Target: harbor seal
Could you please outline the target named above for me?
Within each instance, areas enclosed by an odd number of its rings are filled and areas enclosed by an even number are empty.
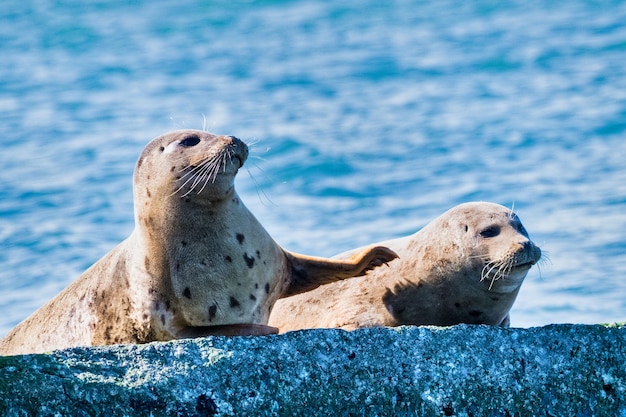
[[[208,335],[252,335],[276,333],[277,329],[267,326],[270,311],[278,298],[310,290],[327,283],[360,275],[395,258],[396,254],[387,248],[376,246],[369,247],[344,260],[320,258],[296,254],[281,248],[245,206],[235,191],[234,178],[248,156],[247,144],[232,136],[219,136],[202,131],[182,130],[165,134],[154,139],[146,146],[136,164],[133,183],[135,227],[130,236],[88,269],[63,291],[21,323],[0,341],[0,354],[35,353],[73,346],[103,345],[121,343],[142,343]]]
[[[517,215],[501,205],[483,202],[463,203],[449,210],[413,235],[380,243],[396,252],[400,258],[389,263],[389,267],[376,270],[357,280],[347,280],[322,286],[311,292],[279,300],[275,306],[270,317],[269,325],[278,327],[281,332],[307,328],[336,328],[353,329],[363,327],[411,325],[450,325],[462,323],[509,326],[509,311],[529,270],[541,258],[541,250],[529,238],[528,234]]]

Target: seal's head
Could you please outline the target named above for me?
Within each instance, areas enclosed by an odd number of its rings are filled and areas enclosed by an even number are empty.
[[[248,149],[245,143],[233,136],[219,136],[207,132],[194,130],[180,130],[165,134],[153,140],[143,151],[136,165],[134,185],[140,184],[143,188],[135,189],[135,201],[149,199],[154,194],[161,196],[174,196],[179,199],[195,199],[217,201],[230,197],[234,189],[234,177],[247,158]],[[168,178],[162,176],[167,174]]]
[[[541,259],[541,250],[532,241],[517,215],[509,209],[498,204],[483,202],[472,202],[459,205],[447,211],[415,234],[389,244],[404,261],[394,263],[396,281],[389,285],[383,299],[388,311],[399,324],[424,324],[447,325],[462,323],[475,323],[508,325],[508,313],[530,268]]]
[[[503,206],[492,203],[476,202],[459,205],[448,212],[448,216],[443,216],[449,228],[456,229],[455,236],[462,236],[465,243],[462,247],[466,252],[462,259],[466,259],[474,270],[480,269],[480,279],[481,285],[490,291],[504,293],[515,291],[520,287],[529,269],[541,259],[541,249],[531,241],[527,232],[517,215],[511,210]],[[453,239],[450,244],[455,244]]]

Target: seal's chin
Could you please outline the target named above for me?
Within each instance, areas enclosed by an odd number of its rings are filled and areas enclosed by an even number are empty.
[[[529,262],[521,263],[516,265],[512,267],[512,271],[527,271],[537,262],[531,261]]]
[[[504,293],[510,293],[519,289],[523,282],[528,272],[536,262],[533,260],[523,259],[519,259],[518,263],[513,264],[514,260],[508,257],[508,261],[493,262],[488,262],[484,264],[481,274],[481,281],[489,292]]]
[[[532,265],[530,264],[524,264],[513,267],[507,274],[502,275],[495,279],[487,283],[489,292],[504,293],[510,293],[519,289],[521,286],[526,276],[528,271]]]

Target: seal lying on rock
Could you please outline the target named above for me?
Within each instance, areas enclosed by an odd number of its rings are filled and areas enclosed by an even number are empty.
[[[272,311],[269,324],[278,327],[281,332],[307,328],[339,328],[350,329],[379,326],[421,325],[486,324],[508,326],[510,310],[528,271],[541,257],[541,251],[530,239],[518,216],[503,206],[491,203],[475,202],[460,205],[446,212],[415,234],[378,244],[391,248],[400,258],[388,264],[389,268],[376,269],[363,278],[332,283],[307,293],[279,300]],[[341,260],[353,252],[336,256]]]
[[[320,285],[360,275],[395,258],[395,252],[380,246],[368,247],[343,260],[310,257],[289,252],[279,246],[244,205],[234,190],[234,177],[248,156],[248,147],[240,140],[231,136],[218,136],[202,131],[184,130],[169,133],[156,138],[147,145],[136,164],[134,179],[135,228],[130,236],[97,262],[57,296],[13,329],[0,343],[0,354],[30,353],[81,345],[102,345],[120,343],[141,343],[207,335],[247,335],[276,333],[277,329],[266,326],[272,306],[278,298],[314,289]]]

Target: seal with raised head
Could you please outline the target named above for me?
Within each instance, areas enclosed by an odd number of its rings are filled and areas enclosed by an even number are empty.
[[[363,327],[413,325],[450,325],[463,323],[509,326],[509,313],[528,271],[541,258],[541,250],[530,239],[518,216],[506,207],[494,203],[474,202],[455,206],[413,235],[379,243],[395,251],[399,258],[389,263],[389,267],[370,271],[366,277],[355,280],[351,279],[322,286],[310,292],[279,300],[275,306],[270,317],[269,325],[278,327],[281,332],[307,328],[336,328],[353,329]],[[336,257],[341,259],[348,255],[344,254]]]
[[[395,258],[394,251],[378,246],[368,247],[343,260],[312,257],[292,253],[280,247],[244,205],[234,188],[234,177],[248,156],[247,144],[232,136],[217,136],[203,131],[183,130],[165,134],[152,140],[144,149],[136,165],[133,185],[136,226],[130,236],[92,266],[58,295],[22,322],[0,341],[0,354],[43,352],[66,347],[126,343],[142,343],[208,335],[250,335],[276,333],[277,329],[267,326],[270,311],[278,298],[311,290],[323,284],[360,275]]]

